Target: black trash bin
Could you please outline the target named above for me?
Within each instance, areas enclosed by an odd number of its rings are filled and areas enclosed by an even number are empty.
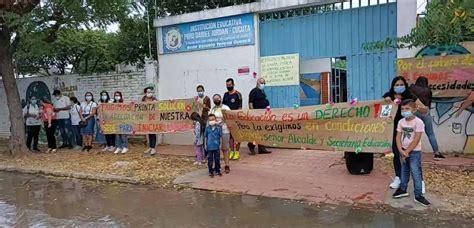
[[[347,170],[352,174],[354,175],[358,175],[369,174],[373,169],[373,162],[374,158],[373,153],[361,153],[349,152],[345,152],[345,158]]]

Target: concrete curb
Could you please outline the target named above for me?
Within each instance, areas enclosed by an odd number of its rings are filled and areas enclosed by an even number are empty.
[[[115,182],[138,185],[139,184],[144,184],[144,182],[136,178],[120,176],[113,175],[93,174],[84,173],[70,172],[66,172],[50,170],[46,170],[38,168],[31,169],[18,167],[14,165],[0,165],[0,171],[13,172],[17,172],[27,174],[33,174],[46,175],[60,177],[65,177],[98,181]]]

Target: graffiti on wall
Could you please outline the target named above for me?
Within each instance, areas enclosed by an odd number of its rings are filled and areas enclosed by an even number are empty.
[[[455,152],[462,152],[466,154],[470,154],[474,153],[474,109],[471,104],[474,100],[474,93],[471,91],[470,96],[466,97],[440,98],[434,98],[433,101],[430,112],[433,118],[434,127],[438,141],[442,151]],[[425,47],[417,53],[416,57],[437,56],[444,54],[451,55],[457,55],[468,54],[472,53],[462,46],[460,45],[453,45],[451,46],[445,46],[437,47],[433,46]]]

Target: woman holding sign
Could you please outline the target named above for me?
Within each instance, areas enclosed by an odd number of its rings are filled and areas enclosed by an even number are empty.
[[[144,151],[145,154],[155,155],[156,153],[156,147],[157,135],[155,134],[149,134],[148,137],[148,144],[149,148]],[[154,91],[153,87],[148,87],[144,89],[144,95],[142,98],[142,102],[154,102],[158,100],[154,97]]]
[[[394,105],[400,105],[402,101],[408,99],[417,100],[416,96],[409,90],[408,84],[405,78],[401,76],[397,76],[392,81],[390,90],[386,93],[383,96],[386,102],[390,103],[395,102]],[[392,147],[392,151],[394,155],[393,162],[395,173],[395,177],[393,181],[390,185],[390,188],[394,189],[398,189],[401,182],[400,178],[401,176],[401,170],[400,153],[397,147],[396,142],[396,129],[399,121],[403,118],[401,114],[401,108],[399,107],[395,116],[394,123],[393,136]]]
[[[82,101],[80,110],[81,116],[80,114],[81,121],[79,124],[81,128],[81,133],[83,137],[83,147],[82,151],[86,151],[84,150],[90,151],[92,148],[92,144],[94,132],[95,122],[95,117],[97,110],[97,105],[94,100],[93,94],[90,92],[86,92],[85,95],[85,102],[83,102]]]

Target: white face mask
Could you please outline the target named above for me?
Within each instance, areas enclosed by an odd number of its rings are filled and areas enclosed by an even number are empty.
[[[104,100],[107,100],[107,96],[106,95],[102,95],[101,99],[102,97],[102,100],[106,101]]]
[[[92,96],[87,96],[85,97],[86,101],[91,101],[92,100]]]
[[[260,84],[259,87],[262,91],[263,90],[265,86],[265,84]]]
[[[115,96],[115,100],[117,101],[121,100],[121,97],[119,96]]]
[[[153,97],[153,93],[150,92],[146,94],[146,97],[150,98]]]

